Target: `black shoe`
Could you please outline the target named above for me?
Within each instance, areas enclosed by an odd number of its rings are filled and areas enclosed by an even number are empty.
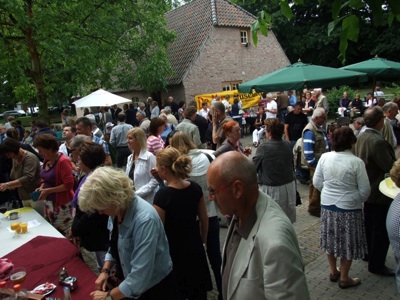
[[[369,267],[368,271],[371,273],[378,275],[391,277],[395,277],[395,271],[392,269],[385,266],[383,268],[379,269],[370,269]]]
[[[320,218],[320,212],[313,212],[309,211],[309,214],[312,216]]]

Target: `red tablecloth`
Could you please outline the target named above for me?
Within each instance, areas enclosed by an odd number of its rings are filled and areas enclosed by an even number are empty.
[[[22,287],[28,290],[32,290],[37,286],[46,282],[54,283],[58,286],[51,295],[53,297],[63,297],[63,286],[58,285],[58,273],[64,267],[66,268],[69,276],[77,276],[78,288],[71,292],[72,299],[90,299],[89,295],[91,291],[95,290],[94,283],[97,277],[88,267],[79,256],[79,250],[65,238],[56,238],[52,237],[38,236],[5,256],[13,262],[15,267],[25,267],[27,271],[27,276]],[[11,282],[8,282],[8,286],[11,287]]]

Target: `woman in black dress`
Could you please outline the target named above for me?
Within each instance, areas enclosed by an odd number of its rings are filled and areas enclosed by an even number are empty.
[[[208,224],[208,219],[202,189],[197,183],[191,181],[185,180],[191,171],[191,159],[186,155],[181,155],[177,149],[173,148],[167,148],[158,152],[156,156],[158,175],[168,183],[168,187],[159,190],[155,196],[153,204],[164,224],[165,229],[169,244],[170,252],[175,273],[177,277],[179,291],[182,299],[207,299],[207,291],[212,289],[211,280],[205,250],[207,238]],[[199,218],[200,226],[196,220],[197,216]]]

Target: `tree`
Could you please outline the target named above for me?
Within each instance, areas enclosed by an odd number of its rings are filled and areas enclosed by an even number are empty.
[[[240,5],[246,3],[247,6],[259,5],[263,9],[257,9],[257,19],[252,25],[251,29],[253,37],[254,43],[257,44],[257,32],[260,31],[263,35],[268,35],[268,29],[271,28],[274,20],[269,9],[270,6],[275,7],[279,5],[281,13],[289,20],[293,18],[296,12],[297,7],[311,4],[317,12],[318,15],[324,14],[324,7],[328,6],[331,15],[329,19],[333,20],[328,24],[326,32],[329,37],[332,34],[337,35],[338,45],[342,61],[346,59],[346,51],[350,43],[357,43],[360,35],[360,28],[364,28],[359,24],[372,24],[376,27],[387,26],[391,26],[395,20],[400,21],[400,2],[395,0],[351,0],[347,1],[341,0],[278,0],[233,0]]]
[[[36,96],[40,114],[46,114],[48,101],[63,101],[77,94],[84,94],[99,87],[129,89],[135,86],[151,92],[161,89],[166,86],[165,76],[171,71],[166,55],[166,47],[174,39],[174,34],[166,30],[165,12],[173,3],[156,0],[87,0],[83,1],[75,0],[68,1],[60,0],[2,0],[0,4],[0,71],[14,88],[14,92],[18,98],[31,98],[32,92]]]

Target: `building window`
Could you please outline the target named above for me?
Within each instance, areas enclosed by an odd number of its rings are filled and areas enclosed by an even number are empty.
[[[241,30],[240,32],[241,44],[244,45],[248,45],[249,43],[249,42],[248,38],[249,34],[247,30]]]
[[[237,90],[238,89],[238,85],[242,83],[241,79],[240,81],[223,82],[222,83],[222,90],[225,91]]]

